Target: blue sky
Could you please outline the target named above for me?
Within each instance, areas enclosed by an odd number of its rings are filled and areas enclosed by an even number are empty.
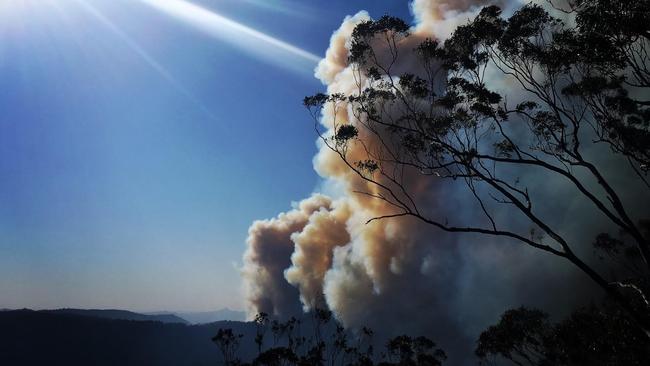
[[[236,264],[240,261],[248,226],[255,219],[271,217],[312,192],[320,183],[310,163],[316,150],[313,126],[301,103],[303,96],[323,90],[312,74],[312,66],[291,53],[269,58],[261,44],[256,53],[205,33],[136,0],[86,0],[86,7],[76,0],[11,0],[0,5],[0,308],[110,307],[137,310],[208,310],[223,307],[242,308]],[[409,19],[408,1],[330,1],[194,0],[205,8],[314,54],[323,55],[332,31],[337,28],[344,16],[365,8],[375,17],[388,13]]]

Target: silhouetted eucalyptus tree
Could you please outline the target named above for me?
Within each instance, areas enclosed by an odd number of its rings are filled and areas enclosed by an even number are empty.
[[[520,366],[567,366],[572,365],[615,366],[619,365],[638,366],[645,365],[650,357],[650,350],[646,337],[640,329],[632,325],[628,316],[609,303],[602,307],[597,307],[593,305],[576,310],[566,319],[554,325],[548,319],[548,315],[538,310],[523,307],[506,311],[496,325],[491,326],[480,335],[477,348],[475,352],[483,364],[504,364],[500,360]]]
[[[229,328],[225,329],[219,329],[217,335],[212,338],[212,340],[218,347],[222,354],[223,359],[226,366],[232,366],[239,365],[240,362],[237,356],[237,352],[240,345],[240,341],[243,336],[242,334],[235,334],[232,329]]]
[[[632,315],[638,325],[650,335],[650,314],[648,305],[636,300],[644,297],[641,288],[622,281],[611,282],[575,254],[575,244],[554,226],[551,215],[538,208],[539,201],[551,200],[519,180],[521,172],[537,171],[541,179],[556,177],[572,185],[575,191],[631,240],[642,263],[642,277],[647,278],[650,271],[650,242],[604,171],[603,163],[586,152],[588,146],[605,144],[627,164],[646,189],[637,193],[647,197],[650,187],[647,176],[650,165],[650,115],[648,53],[650,49],[650,1],[600,0],[574,0],[563,11],[576,22],[570,26],[535,4],[524,5],[506,20],[501,15],[501,10],[494,6],[484,8],[475,19],[460,27],[442,44],[428,38],[412,51],[400,45],[408,44],[409,28],[402,20],[388,16],[359,24],[353,32],[349,60],[354,67],[357,90],[350,94],[319,94],[305,98],[304,102],[317,122],[324,107],[332,110],[333,134],[327,135],[317,128],[324,144],[338,155],[346,165],[373,188],[359,193],[387,202],[395,208],[395,213],[370,219],[410,216],[448,232],[475,233],[513,239],[545,252],[564,258],[579,268]],[[483,214],[484,224],[450,223],[446,217],[426,210],[409,181],[414,176],[465,185]],[[531,230],[512,229],[493,213],[498,210],[511,210],[527,220]],[[405,72],[400,58],[417,57],[419,65]],[[337,120],[339,111],[345,108],[353,113],[354,121]],[[495,81],[512,83],[506,93],[495,92]],[[508,99],[520,100],[514,107],[508,104]]]
[[[262,353],[262,349],[264,337],[268,328],[269,320],[268,314],[262,312],[257,314],[254,320],[256,327],[256,331],[255,342],[257,346],[258,351],[258,355]]]
[[[426,337],[419,337],[413,338],[409,336],[404,335],[393,338],[386,345],[388,357],[395,363],[387,362],[383,362],[379,363],[380,366],[385,365],[398,365],[407,366],[411,365],[434,366],[441,366],[446,358],[446,354],[440,349],[436,348],[436,344]]]

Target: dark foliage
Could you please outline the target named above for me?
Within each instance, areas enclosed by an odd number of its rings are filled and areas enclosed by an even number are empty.
[[[481,360],[483,364],[495,364],[502,360],[512,364],[536,366],[566,365],[615,366],[621,365],[638,366],[646,365],[650,357],[650,346],[644,333],[634,325],[633,321],[616,307],[608,303],[601,307],[593,305],[576,310],[566,319],[553,325],[548,319],[548,315],[538,310],[521,308],[506,311],[496,325],[491,326],[480,335],[475,353]]]
[[[295,318],[291,318],[284,322],[275,320],[270,321],[264,312],[256,317],[257,330],[255,342],[258,346],[258,355],[250,363],[244,362],[241,358],[235,357],[232,351],[237,349],[243,336],[235,333],[230,329],[219,329],[217,336],[212,340],[221,340],[215,342],[224,355],[225,365],[234,366],[246,365],[261,366],[345,365],[368,366],[377,365],[388,366],[392,365],[409,366],[441,366],[446,358],[446,354],[431,340],[422,336],[413,338],[405,334],[388,340],[383,351],[376,355],[373,343],[373,331],[365,327],[356,332],[346,331],[332,316],[331,312],[323,309],[316,309],[311,313],[312,323],[308,328],[310,335],[301,335],[301,321]],[[269,325],[272,335],[267,339],[264,335]],[[268,349],[263,349],[262,345],[268,345]]]

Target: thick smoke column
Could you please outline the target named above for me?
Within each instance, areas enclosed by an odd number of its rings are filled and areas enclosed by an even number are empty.
[[[297,300],[298,292],[284,279],[284,271],[291,263],[290,258],[294,250],[294,244],[291,238],[292,234],[302,231],[312,214],[322,209],[330,209],[331,199],[321,195],[315,195],[299,203],[296,208],[288,212],[279,214],[275,219],[254,221],[249,230],[242,274],[245,285],[245,292],[249,313],[263,312],[278,316],[285,316],[294,314],[300,310]]]
[[[298,288],[301,301],[305,310],[312,309],[316,307],[322,308],[328,306],[324,303],[323,288],[323,283],[326,272],[331,268],[334,249],[350,242],[350,237],[346,227],[350,214],[350,206],[344,201],[333,202],[331,210],[321,209],[313,213],[309,218],[308,222],[301,231],[292,234],[291,239],[295,245],[295,250],[291,256],[291,267],[286,270],[285,276],[287,281]]]
[[[593,289],[586,279],[565,263],[521,245],[501,242],[482,236],[460,236],[442,232],[411,218],[394,218],[366,223],[372,218],[396,213],[389,203],[358,192],[378,193],[377,187],[360,178],[337,155],[321,142],[314,163],[316,171],[329,183],[340,188],[340,195],[333,199],[318,195],[306,199],[296,208],[273,219],[255,222],[249,231],[243,271],[250,316],[260,311],[283,316],[320,306],[327,306],[345,326],[356,327],[369,325],[385,335],[408,333],[432,336],[451,353],[460,348],[464,355],[456,357],[455,362],[463,362],[478,333],[508,308],[523,304],[541,307],[549,311],[566,309],[586,299]],[[412,34],[399,45],[401,58],[394,68],[396,75],[405,70],[418,73],[413,48],[425,38],[446,39],[455,26],[472,17],[487,1],[415,0],[411,5],[416,21]],[[459,185],[447,185],[416,172],[405,171],[404,184],[427,214],[442,213],[452,222],[475,222],[482,217],[476,203]],[[317,65],[316,76],[327,86],[327,93],[355,94],[366,83],[348,62],[351,36],[356,25],[371,18],[363,11],[346,18],[332,36],[325,58]],[[564,214],[569,220],[558,214],[556,225],[572,239],[587,242],[604,227],[604,220],[576,214],[591,210],[583,202],[575,201]],[[358,124],[350,106],[325,104],[321,121],[326,130],[325,136],[333,136],[334,121]],[[522,176],[536,190],[548,190],[561,202],[571,202],[574,196],[571,189],[551,181],[540,182],[539,176],[524,172]],[[366,128],[358,128],[359,137],[367,146],[351,143],[346,154],[350,161],[366,159],[367,150],[380,143]],[[498,218],[516,224],[517,220],[496,212]],[[590,222],[593,233],[585,233],[584,222]]]
[[[356,326],[371,322],[370,318],[388,310],[386,303],[393,298],[409,299],[407,306],[397,307],[396,311],[402,311],[404,316],[389,317],[403,324],[407,314],[424,309],[437,309],[450,295],[445,293],[449,286],[436,286],[436,282],[445,283],[452,280],[446,272],[447,262],[456,260],[455,240],[414,220],[406,219],[383,220],[365,224],[371,218],[394,213],[394,207],[387,203],[358,193],[376,191],[376,187],[360,178],[341,161],[338,155],[322,145],[315,161],[315,168],[325,179],[343,187],[344,193],[336,202],[319,195],[306,199],[298,207],[271,220],[257,221],[250,228],[243,270],[250,315],[262,311],[281,316],[290,314],[296,309],[298,294],[304,310],[325,304],[347,325]],[[371,19],[364,11],[346,18],[332,37],[325,57],[317,67],[316,75],[327,87],[327,93],[353,94],[358,89],[358,81],[348,60],[351,34],[358,23]],[[411,6],[420,22],[415,32],[399,46],[405,50],[410,50],[427,37],[436,37],[432,22],[442,18],[445,11],[461,12],[475,7],[468,3],[451,3],[416,0]],[[445,191],[430,180],[417,174],[406,176],[407,185],[415,192],[418,199],[427,203],[430,210],[454,203],[453,192]],[[326,134],[333,134],[333,120],[355,122],[352,112],[344,107],[335,109],[326,106],[323,110],[323,124],[329,130]],[[366,152],[359,144],[347,151],[351,160],[364,158]],[[403,58],[397,68],[412,68],[415,59],[411,56]],[[431,249],[434,242],[442,254],[440,259],[431,254]],[[371,144],[379,142],[375,137],[367,135],[360,137]],[[435,318],[441,319],[448,314],[441,314]]]
[[[365,224],[369,219],[395,213],[395,208],[386,202],[357,192],[379,193],[376,186],[362,179],[343,162],[337,154],[322,145],[315,161],[315,167],[321,176],[345,188],[344,197],[354,209],[348,221],[349,243],[334,248],[332,265],[325,275],[323,286],[325,299],[328,306],[344,324],[355,327],[375,323],[380,318],[386,330],[412,330],[422,327],[444,326],[450,330],[447,318],[452,318],[443,305],[451,296],[454,289],[447,284],[454,280],[443,262],[456,260],[455,240],[413,219],[388,219]],[[317,66],[316,75],[326,85],[328,93],[354,94],[365,81],[356,75],[354,67],[348,63],[351,34],[357,24],[370,18],[366,12],[360,12],[354,16],[346,18],[341,26],[333,35],[325,59]],[[426,202],[429,209],[436,210],[453,201],[454,195],[437,186],[435,182],[414,172],[407,172],[404,183],[419,201]],[[418,30],[400,43],[403,56],[393,69],[414,70],[415,57],[410,51],[427,37],[435,37],[432,31]],[[348,106],[343,105],[337,108],[328,103],[323,109],[322,122],[330,136],[334,133],[334,121],[347,121],[353,124],[359,123]],[[359,137],[367,145],[351,144],[346,154],[351,161],[362,160],[366,155],[366,148],[372,151],[381,142],[365,128],[359,128]],[[435,316],[415,317],[412,314],[441,310]],[[445,258],[437,258],[431,253],[432,245],[436,245]],[[449,197],[443,203],[439,197]]]
[[[454,319],[447,310],[449,300],[463,286],[451,286],[461,265],[455,238],[410,219],[391,219],[365,224],[371,218],[394,213],[394,207],[387,203],[358,193],[376,191],[376,187],[361,179],[344,164],[337,155],[325,146],[321,146],[315,161],[315,168],[324,179],[344,188],[341,197],[334,202],[322,196],[314,196],[300,203],[299,207],[270,220],[255,222],[249,231],[248,248],[244,256],[243,272],[250,315],[260,311],[283,316],[295,311],[298,297],[304,309],[327,305],[345,325],[356,326],[373,323],[373,318],[379,316],[386,320],[385,328],[397,331],[437,325],[452,329],[447,318]],[[351,94],[358,90],[358,81],[348,60],[351,34],[358,23],[371,19],[364,11],[346,18],[332,37],[325,57],[317,67],[316,75],[327,87],[327,92]],[[446,10],[463,11],[470,9],[460,3],[453,7],[441,3],[417,0],[411,5],[420,23],[413,35],[404,40],[400,47],[409,51],[427,37],[436,37],[430,22],[441,18]],[[405,182],[432,211],[451,204],[459,205],[452,192],[417,174],[409,173]],[[323,125],[333,134],[333,120],[356,122],[350,110],[344,107],[334,110],[327,105],[323,110]],[[352,160],[365,157],[365,150],[357,144],[347,152]],[[396,68],[413,69],[414,56],[406,56]],[[418,319],[412,314],[432,311],[438,314]],[[371,144],[379,142],[374,136],[360,136]],[[405,300],[398,306],[391,306],[395,298]]]

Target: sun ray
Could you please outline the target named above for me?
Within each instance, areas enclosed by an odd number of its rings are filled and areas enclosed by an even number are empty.
[[[101,11],[84,0],[73,0],[77,3],[87,12],[101,23],[122,41],[157,73],[173,87],[186,97],[192,102],[199,106],[202,110],[212,118],[216,119],[213,113],[188,90],[164,67],[158,62],[139,44],[102,13]]]
[[[320,61],[321,57],[284,41],[232,20],[207,9],[184,0],[139,0],[142,2],[170,16],[187,23],[211,36],[228,42],[238,47],[254,53],[263,58],[278,62],[282,64],[301,61],[306,62],[312,70],[316,63]]]

